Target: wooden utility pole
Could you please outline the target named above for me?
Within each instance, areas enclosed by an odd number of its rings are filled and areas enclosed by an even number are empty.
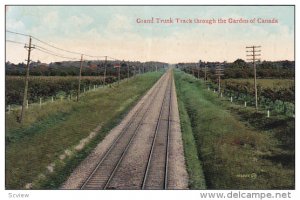
[[[129,63],[127,66],[127,82],[129,79]]]
[[[122,64],[117,64],[119,63],[115,64],[114,63],[114,68],[119,68],[117,69],[118,77],[118,85],[120,81],[120,69]]]
[[[131,66],[134,68],[134,77],[136,75],[135,66]]]
[[[218,64],[216,67],[215,72],[218,77],[218,95],[221,96],[221,76],[225,75],[223,73],[223,69],[221,64]]]
[[[120,69],[121,67],[119,65],[118,70],[118,85],[120,81]]]
[[[197,69],[197,77],[199,80],[200,70],[200,63],[198,67],[196,65]]]
[[[193,66],[191,66],[192,71],[192,75],[195,77],[195,73],[194,75],[195,71]]]
[[[31,44],[32,40],[31,35],[29,38],[29,46],[24,45],[26,46],[25,47],[23,47],[28,49],[28,55],[26,69],[25,86],[24,90],[22,106],[21,112],[20,116],[19,121],[22,125],[23,121],[25,114],[25,110],[27,102],[28,85],[29,74],[29,70],[30,60],[31,51],[34,47],[33,48]]]
[[[107,56],[105,56],[104,69],[104,85],[106,85],[106,72],[107,60]]]
[[[197,69],[198,75],[197,73],[198,80],[200,77],[200,73],[202,60],[199,61],[199,65],[198,68],[196,63],[196,67]]]
[[[83,60],[83,55],[81,55],[80,66],[79,75],[78,84],[77,99],[77,103],[79,100],[80,91],[81,79],[82,66]]]
[[[252,61],[253,66],[254,70],[254,80],[255,96],[255,105],[257,111],[258,109],[258,103],[257,88],[256,71],[256,61],[259,61],[259,58],[258,57],[262,55],[260,54],[255,54],[262,51],[260,50],[256,50],[258,49],[262,46],[247,46],[246,49],[250,49],[251,50],[246,50],[247,53],[251,53],[248,55],[247,56],[252,58],[246,60]]]
[[[207,77],[207,65],[205,63],[204,72],[204,81],[206,85]]]

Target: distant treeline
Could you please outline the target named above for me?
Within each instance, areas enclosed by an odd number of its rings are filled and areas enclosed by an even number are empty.
[[[286,60],[284,61],[263,61],[257,64],[257,78],[295,78],[295,62]],[[222,78],[251,78],[254,76],[252,63],[246,63],[243,59],[238,59],[232,63],[223,63],[224,75]],[[207,70],[207,77],[210,79],[215,79],[215,67],[220,63],[214,62],[200,62],[198,63],[178,63],[176,66],[184,71],[196,74],[198,75],[198,69],[199,71],[199,76],[204,78],[204,68],[206,64]]]
[[[112,61],[108,61],[105,63],[105,61],[86,61],[83,63],[82,74],[84,76],[98,76],[104,74],[105,65],[106,65],[106,74],[109,76],[117,76],[117,71],[114,65],[121,65],[121,74],[127,73],[127,69],[129,68],[129,73],[132,74],[136,73],[152,71],[156,70],[156,66],[159,69],[167,66],[167,63],[157,62],[147,62],[143,63],[139,62]],[[55,62],[47,64],[38,61],[30,63],[30,75],[37,76],[77,76],[79,73],[80,61],[71,61]],[[6,61],[5,66],[5,71],[6,75],[15,75],[13,76],[25,75],[25,71],[26,65],[25,63],[14,64]]]

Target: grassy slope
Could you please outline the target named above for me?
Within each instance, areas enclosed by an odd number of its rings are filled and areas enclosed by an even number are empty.
[[[269,158],[278,152],[282,152],[285,150],[280,148],[281,143],[274,135],[272,131],[262,131],[257,127],[253,127],[243,122],[238,117],[235,112],[230,110],[230,107],[225,104],[212,93],[203,88],[201,82],[190,76],[181,72],[176,72],[176,85],[178,94],[183,102],[191,121],[192,129],[197,147],[199,157],[202,161],[207,187],[211,189],[257,189],[294,188],[294,169],[293,165],[284,165],[284,159],[279,162]],[[185,144],[185,149],[189,148]],[[184,115],[181,111],[180,115]]]
[[[206,187],[204,175],[201,163],[198,157],[197,153],[197,149],[193,133],[192,131],[190,119],[188,115],[182,100],[180,96],[178,96],[178,107],[180,114],[180,121],[182,136],[182,138],[184,146],[184,152],[187,169],[189,176],[189,188],[192,189],[205,189]]]
[[[97,125],[102,124],[103,128],[95,139],[97,141],[101,140],[112,126],[117,123],[120,119],[128,110],[154,83],[162,73],[148,73],[123,82],[118,86],[109,87],[93,92],[88,93],[82,97],[79,103],[72,101],[56,102],[43,105],[41,110],[38,106],[27,111],[24,125],[20,126],[16,121],[17,111],[6,115],[6,188],[11,189],[16,189],[21,188],[27,183],[32,181],[39,175],[45,171],[47,166],[69,147],[77,144],[81,139],[86,137]],[[95,140],[83,152],[77,156],[75,160],[70,160],[67,164],[70,170],[74,167],[73,165],[78,163],[96,144]],[[59,183],[65,178],[67,174],[58,174],[60,181],[54,178],[54,183],[46,185],[48,187],[57,187]],[[65,173],[62,168],[60,173]]]

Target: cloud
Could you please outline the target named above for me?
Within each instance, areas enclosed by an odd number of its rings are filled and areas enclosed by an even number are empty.
[[[135,10],[133,7],[120,7],[117,11],[113,9],[109,12],[101,7],[93,7],[93,12],[86,7],[80,12],[81,7],[74,7],[72,11],[66,12],[66,10],[50,10],[38,15],[34,18],[39,24],[34,24],[33,28],[28,28],[29,21],[25,21],[17,20],[13,17],[8,17],[7,24],[14,30],[29,30],[29,33],[58,46],[69,50],[82,52],[93,55],[109,55],[120,59],[137,60],[156,60],[169,62],[196,61],[200,59],[207,61],[223,60],[232,61],[238,58],[245,59],[245,46],[254,44],[262,45],[262,59],[270,60],[287,59],[293,59],[294,49],[294,33],[289,24],[283,22],[275,25],[265,24],[257,24],[253,25],[241,24],[227,24],[201,25],[197,24],[187,25],[159,25],[155,24],[139,25],[134,22],[137,17],[148,17],[149,14],[156,16],[165,15],[169,17],[170,11],[174,11],[174,8],[178,9],[178,12],[171,12],[176,17],[183,17],[216,18],[219,16],[239,18],[241,17],[248,18],[255,14],[246,11],[239,8],[223,7],[219,9],[207,8],[203,11],[199,12],[202,8],[175,7],[170,8],[166,7],[160,7],[153,9],[149,7],[143,11],[140,7]],[[57,58],[50,57],[48,60],[41,60],[45,63]],[[277,16],[275,12],[267,15],[270,15]],[[39,55],[35,51],[33,57]],[[287,20],[293,21],[293,18],[288,18]],[[12,49],[12,55],[7,56],[15,56]],[[193,10],[194,13],[188,12]]]
[[[58,21],[59,23],[59,17],[57,11],[52,11],[48,13],[47,13],[43,16],[42,21],[41,19],[42,23],[43,23],[47,25],[50,25],[57,24]]]
[[[94,21],[94,19],[89,16],[88,16],[84,14],[79,14],[81,15],[74,15],[70,17],[69,16],[68,23],[69,23],[75,27],[81,28],[89,25],[93,23]]]
[[[118,15],[114,15],[109,21],[106,28],[106,32],[113,33],[127,32],[131,30],[132,30],[132,25],[128,17],[124,15],[122,15],[116,14]]]
[[[25,28],[25,24],[20,20],[18,20],[11,18],[7,20],[6,25],[6,29],[9,30],[16,31],[20,30],[24,30]]]

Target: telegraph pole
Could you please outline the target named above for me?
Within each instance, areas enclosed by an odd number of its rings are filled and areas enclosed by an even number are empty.
[[[118,68],[118,85],[120,81],[120,72],[121,64]]]
[[[119,64],[119,63],[115,64],[114,65],[115,70],[117,67],[118,69],[117,68],[118,77],[118,85],[120,81],[120,70],[122,63]]]
[[[196,64],[197,70],[197,77],[199,80],[200,68],[201,65],[200,62],[198,68]]]
[[[24,90],[22,106],[21,113],[19,120],[19,121],[22,125],[24,117],[25,113],[25,110],[27,102],[28,85],[29,73],[29,69],[30,59],[31,51],[34,47],[33,48],[31,44],[32,40],[31,35],[29,38],[29,46],[24,45],[26,46],[23,48],[27,48],[28,50],[28,55],[26,69],[25,86]]]
[[[225,75],[223,73],[223,69],[221,64],[218,64],[216,67],[215,72],[216,70],[216,74],[218,77],[218,95],[221,96],[221,76]]]
[[[253,66],[254,70],[254,80],[255,96],[255,106],[257,111],[258,109],[258,103],[257,88],[256,71],[256,61],[259,61],[258,57],[262,55],[260,54],[255,54],[262,51],[257,49],[261,48],[261,46],[260,46],[247,46],[246,49],[250,49],[251,50],[246,50],[247,53],[251,53],[249,55],[245,55],[252,58],[246,60],[252,61]]]
[[[81,79],[82,65],[83,59],[83,55],[81,55],[80,66],[79,75],[78,84],[77,99],[77,103],[79,100],[80,91]]]
[[[193,66],[191,66],[192,72],[192,74],[195,78],[195,70]]]
[[[129,79],[129,63],[127,66],[127,82]]]
[[[134,77],[136,75],[135,66],[131,66],[134,68]]]
[[[207,65],[205,63],[204,72],[204,79],[206,85],[207,77]]]
[[[104,70],[104,85],[106,85],[106,70],[107,60],[107,56],[105,56]]]
[[[197,70],[198,74],[197,73],[198,80],[200,77],[200,73],[202,60],[200,60],[199,63],[198,69],[197,67],[197,63],[196,66]]]

